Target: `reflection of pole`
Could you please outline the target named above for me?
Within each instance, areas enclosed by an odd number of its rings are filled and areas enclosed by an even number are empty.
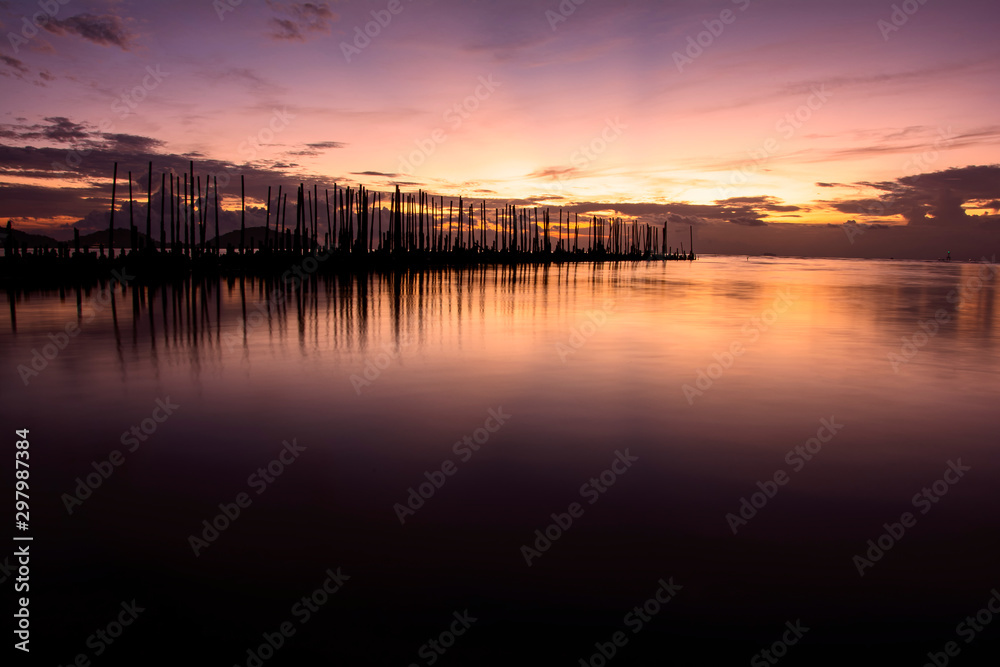
[[[690,251],[692,259],[693,259],[694,255],[693,246],[693,225],[689,227],[690,235]]]

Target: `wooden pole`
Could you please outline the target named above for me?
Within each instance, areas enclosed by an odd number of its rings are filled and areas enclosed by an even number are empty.
[[[268,189],[266,209],[265,228],[264,250],[266,250],[268,246],[269,234],[269,225],[271,206],[271,186],[269,186]]]
[[[241,220],[240,243],[240,253],[242,256],[245,252],[245,177],[241,173]]]
[[[135,231],[133,209],[133,201],[132,182],[131,171],[128,172],[129,186],[129,205],[130,223],[129,227],[130,235],[130,248],[133,252],[135,249]]]
[[[161,205],[160,228],[160,241],[161,251],[165,250],[166,243],[165,226],[165,210],[166,190],[165,186],[166,182],[166,173],[161,173]]]
[[[113,232],[114,226],[115,204],[117,173],[117,162],[114,163],[112,195],[110,217],[108,246],[109,248],[109,256],[113,259]]]
[[[151,244],[152,240],[151,233],[151,208],[152,186],[152,161],[149,161],[148,166],[147,198],[147,211],[146,230],[147,244]]]
[[[219,215],[219,198],[217,176],[213,177],[215,195],[214,199],[215,221],[215,244],[216,256],[218,257],[220,253]]]

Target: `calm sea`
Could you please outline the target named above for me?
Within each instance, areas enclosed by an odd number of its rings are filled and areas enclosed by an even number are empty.
[[[761,651],[788,664],[861,664],[874,655],[921,666],[951,643],[968,665],[996,650],[999,622],[962,625],[986,608],[999,584],[996,544],[1000,520],[1000,457],[996,456],[1000,391],[1000,266],[973,263],[708,257],[695,261],[446,270],[357,277],[312,277],[296,285],[249,279],[180,282],[154,287],[112,284],[83,291],[10,293],[0,324],[4,426],[12,453],[17,429],[29,429],[32,644],[50,663],[69,664],[83,653],[96,664],[143,664],[181,659],[200,664],[476,665],[481,664],[770,664]]]

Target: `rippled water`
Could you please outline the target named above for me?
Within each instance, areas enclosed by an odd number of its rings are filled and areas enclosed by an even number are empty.
[[[997,265],[878,261],[705,257],[696,262],[497,268],[314,279],[298,287],[255,280],[181,283],[146,289],[108,285],[85,292],[11,294],[2,333],[4,423],[8,429],[30,428],[39,645],[57,662],[97,653],[87,638],[134,597],[146,610],[99,659],[133,663],[152,649],[183,654],[184,642],[195,642],[206,659],[237,665],[285,620],[296,631],[266,664],[302,664],[307,656],[353,664],[428,664],[440,655],[428,647],[464,609],[477,619],[440,658],[441,664],[580,664],[621,630],[626,640],[613,659],[618,664],[665,664],[687,654],[690,665],[717,658],[747,663],[798,619],[810,630],[788,652],[787,665],[849,660],[878,650],[914,665],[956,640],[966,656],[996,649],[996,627],[965,642],[955,625],[984,607],[997,583],[995,545],[1000,513],[996,407],[1000,392]],[[339,567],[350,579],[305,621],[292,609]],[[682,588],[646,622],[627,615],[672,580]],[[250,503],[210,541],[204,526],[243,493]],[[882,557],[865,552],[907,511],[912,517]],[[112,472],[80,502],[95,466]],[[120,467],[103,465],[118,449]]]

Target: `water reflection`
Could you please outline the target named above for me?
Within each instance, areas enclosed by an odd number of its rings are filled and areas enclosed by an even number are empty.
[[[766,637],[771,626],[800,615],[858,641],[880,631],[889,642],[944,637],[994,583],[989,546],[1000,512],[995,406],[1000,394],[995,267],[908,262],[776,259],[756,262],[707,257],[695,262],[503,267],[309,278],[299,283],[244,278],[181,281],[153,286],[101,285],[69,294],[8,291],[9,311],[1,354],[8,370],[25,364],[71,322],[81,330],[26,386],[14,371],[0,381],[6,406],[49,444],[50,497],[56,498],[162,396],[183,406],[145,450],[126,464],[80,517],[50,512],[52,554],[80,548],[70,537],[83,531],[94,559],[194,577],[149,595],[165,606],[187,610],[183,597],[239,591],[227,618],[205,606],[194,613],[200,622],[236,628],[261,607],[261,578],[275,599],[306,584],[287,572],[329,567],[333,559],[358,572],[366,591],[347,605],[351,633],[376,644],[378,622],[419,645],[427,636],[420,619],[476,604],[508,630],[530,618],[554,636],[546,617],[582,630],[567,645],[552,642],[551,655],[569,664],[594,642],[587,629],[613,627],[658,578],[674,575],[685,588],[657,633]],[[288,473],[208,560],[192,565],[183,540],[208,509],[227,499],[283,439],[293,437],[308,447],[308,464]],[[956,457],[974,468],[867,578],[859,578],[850,559]],[[640,459],[560,543],[527,570],[518,549],[549,516],[578,498],[577,489],[625,448]],[[407,526],[400,526],[391,507],[500,406],[514,417]],[[846,426],[738,536],[723,517],[785,464],[786,452],[815,435],[823,418]],[[898,370],[889,361],[908,340],[920,345]],[[930,334],[920,327],[941,311],[949,317]],[[72,581],[86,577],[52,555]],[[142,508],[149,520],[129,521],[130,508]],[[409,643],[391,657],[408,660]],[[942,622],[924,634],[926,619]],[[128,554],[114,551],[127,538]]]

